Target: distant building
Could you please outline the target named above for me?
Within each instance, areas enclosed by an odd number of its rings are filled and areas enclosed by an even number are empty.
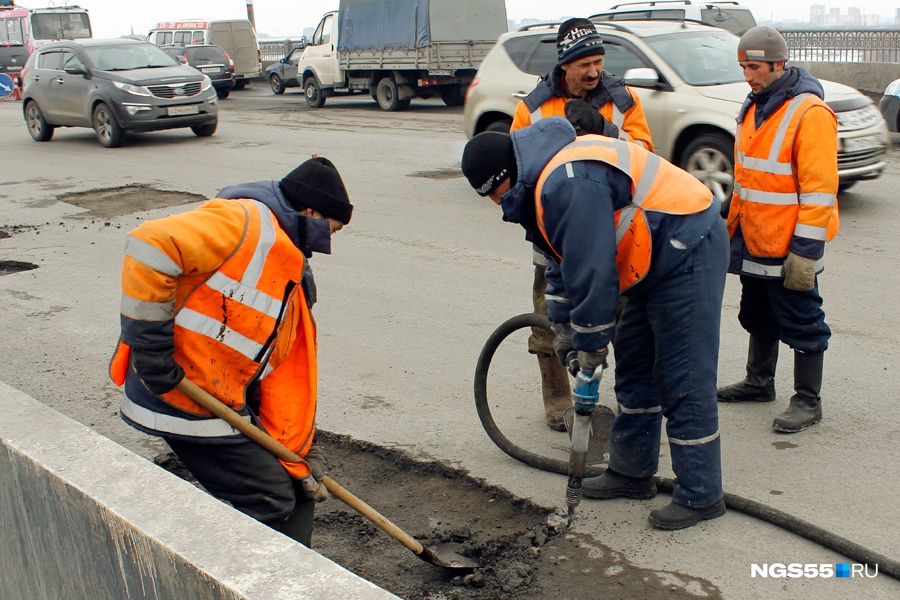
[[[824,27],[826,23],[825,10],[825,6],[820,4],[810,6],[810,24],[815,27]]]
[[[854,27],[862,24],[862,17],[860,9],[857,7],[849,7],[847,16],[844,20],[844,25],[850,26]]]
[[[829,27],[837,27],[841,25],[841,12],[840,8],[833,7],[828,9],[828,15],[826,16],[826,20],[825,25]]]

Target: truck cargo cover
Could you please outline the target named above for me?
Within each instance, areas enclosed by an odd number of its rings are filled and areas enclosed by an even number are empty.
[[[343,51],[354,50],[388,50],[415,49],[429,46],[431,42],[428,13],[430,0],[343,0],[340,5],[340,24],[338,49]]]

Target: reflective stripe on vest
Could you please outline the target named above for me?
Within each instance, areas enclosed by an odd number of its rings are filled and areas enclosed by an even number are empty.
[[[530,113],[530,124],[533,125],[544,117],[559,116],[565,117],[565,110],[561,114],[554,110],[554,103],[547,101]],[[620,140],[629,141],[629,136],[623,131],[625,116],[615,103],[610,102],[612,109],[612,117],[611,122],[620,129]],[[544,115],[543,112],[546,107],[548,114]],[[640,145],[643,146],[642,142]]]
[[[734,198],[739,199],[740,205],[729,223],[729,231],[733,235],[740,221],[748,252],[754,256],[775,258],[787,256],[793,236],[818,241],[828,241],[836,235],[839,224],[836,194],[819,192],[800,193],[792,159],[794,143],[801,120],[808,110],[816,106],[827,106],[817,97],[809,93],[796,96],[779,108],[764,125],[778,123],[777,128],[761,128],[748,137],[745,122],[737,123],[736,134],[737,145],[735,172]],[[827,227],[798,222],[802,206],[808,215],[821,215],[820,221],[827,221]],[[750,261],[748,273],[759,274],[758,265]],[[766,273],[778,269],[780,278],[780,265],[769,265],[763,269]],[[753,119],[756,108],[746,114],[745,121]],[[750,151],[756,156],[747,156]]]
[[[151,430],[185,436],[208,438],[228,437],[243,434],[221,418],[203,419],[186,419],[171,415],[163,414],[150,410],[134,402],[125,394],[121,404],[121,411],[124,416],[135,423]],[[241,416],[249,422],[252,418],[248,415]]]
[[[603,162],[624,172],[632,181],[632,203],[615,211],[617,254],[616,258],[621,292],[642,280],[649,270],[652,253],[652,239],[643,211],[650,211],[681,215],[698,213],[708,208],[712,202],[712,192],[690,174],[664,161],[658,156],[634,144],[598,135],[583,135],[564,147],[546,164],[539,177],[535,189],[537,224],[542,234],[559,261],[563,259],[549,240],[544,222],[542,188],[548,177],[562,165],[568,177],[574,177],[573,161],[592,160]]]

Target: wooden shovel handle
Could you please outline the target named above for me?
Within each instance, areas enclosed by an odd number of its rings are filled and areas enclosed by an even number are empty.
[[[284,461],[294,463],[303,462],[302,458],[213,396],[186,378],[183,378],[176,388],[218,417],[223,419],[236,429]],[[368,505],[341,486],[327,475],[322,482],[330,493],[369,520],[383,531],[419,556],[424,549],[421,544]]]

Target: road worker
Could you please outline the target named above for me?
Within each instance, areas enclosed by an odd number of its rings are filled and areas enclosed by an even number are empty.
[[[719,435],[715,384],[722,300],[727,266],[727,236],[718,201],[699,180],[636,144],[596,134],[577,137],[574,127],[564,118],[551,117],[507,135],[493,132],[479,134],[466,144],[461,168],[475,190],[501,206],[504,220],[521,224],[527,238],[553,259],[547,271],[548,293],[560,299],[547,304],[551,321],[563,327],[557,338],[570,341],[566,354],[575,349],[579,368],[591,373],[607,360],[607,347],[615,330],[615,390],[619,408],[612,425],[608,469],[604,474],[583,480],[583,492],[586,497],[649,499],[655,496],[662,420],[665,415],[675,481],[672,503],[650,513],[650,524],[660,529],[681,529],[724,514]],[[616,322],[616,309],[620,293],[625,299],[620,321]]]
[[[603,70],[605,50],[601,37],[590,19],[572,18],[561,24],[557,34],[557,66],[549,73],[543,76],[534,90],[517,104],[510,131],[531,125],[543,118],[551,116],[566,116],[580,133],[593,133],[634,142],[651,151],[653,147],[649,130],[638,96],[624,85],[623,79]],[[563,412],[572,405],[568,377],[565,367],[554,359],[553,334],[541,328],[534,328],[529,340],[529,352],[538,355],[546,420],[551,430],[565,430]],[[547,257],[537,248],[533,248],[534,278],[532,295],[534,312],[547,315],[546,278]]]
[[[125,388],[120,413],[125,422],[144,432],[163,437],[188,470],[213,495],[304,544],[310,546],[315,502],[328,498],[322,481],[326,467],[322,451],[314,442],[317,393],[316,327],[310,312],[317,295],[308,260],[313,253],[331,253],[331,236],[351,220],[352,207],[337,168],[323,157],[308,159],[279,181],[263,181],[226,187],[217,197],[188,212],[145,222],[128,234],[122,273],[121,340],[110,367],[113,380]],[[265,449],[204,409],[175,387],[185,376],[306,460],[301,463],[282,462]]]
[[[825,243],[835,237],[840,223],[836,196],[839,183],[837,164],[837,122],[832,109],[823,101],[824,93],[821,83],[804,69],[786,66],[788,47],[780,33],[767,25],[750,29],[742,36],[738,46],[738,59],[751,90],[738,115],[735,151],[735,186],[727,221],[731,242],[731,273],[739,274],[742,288],[738,321],[750,335],[746,376],[741,382],[718,389],[719,402],[770,402],[776,399],[774,379],[780,341],[794,349],[794,391],[787,409],[774,419],[773,427],[776,432],[791,433],[801,431],[822,420],[821,395],[823,359],[831,333],[825,319],[816,275],[822,271]]]

